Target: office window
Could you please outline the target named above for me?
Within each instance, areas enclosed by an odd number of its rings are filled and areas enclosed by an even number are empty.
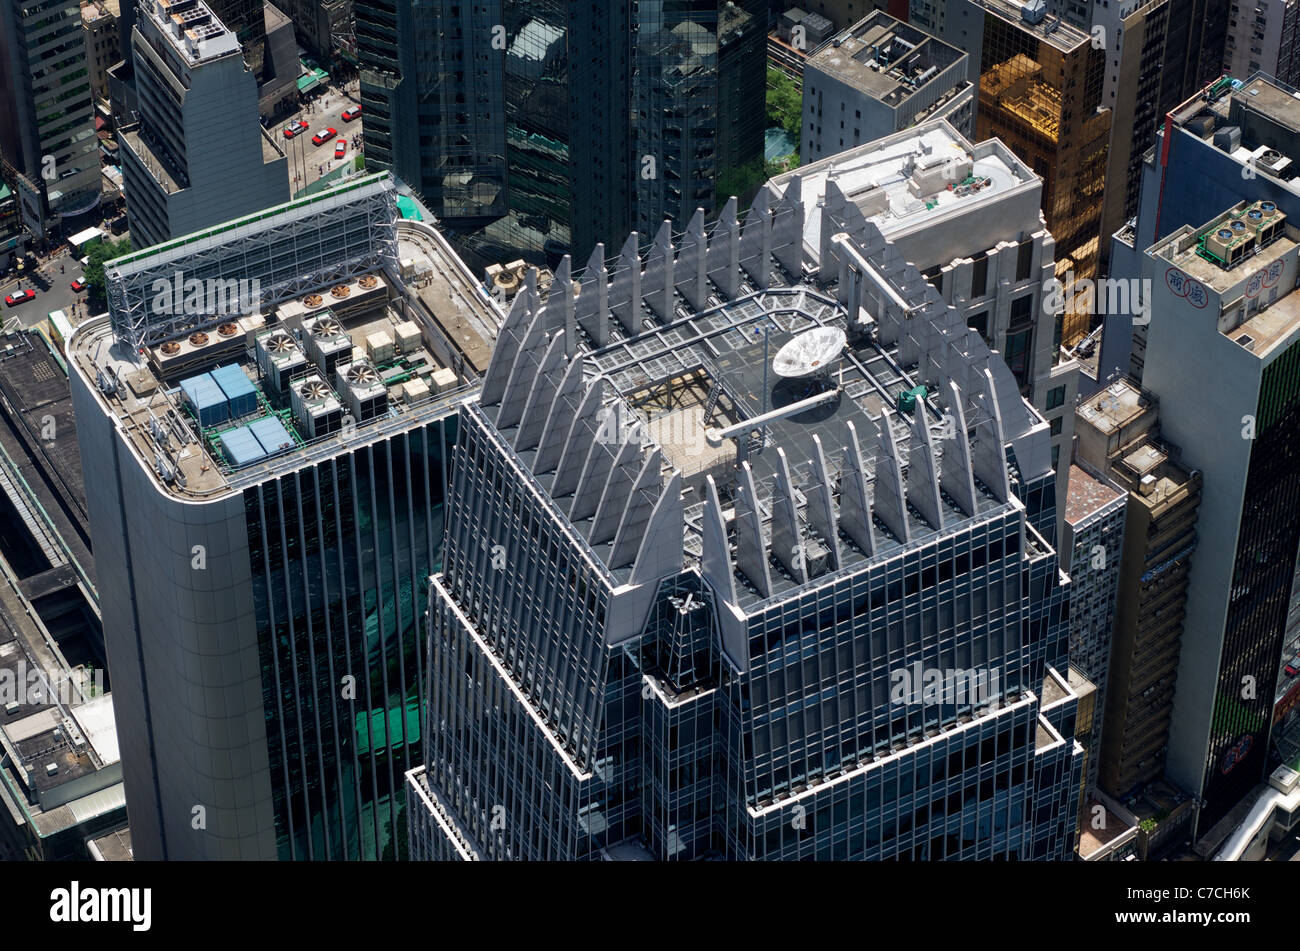
[[[1012,301],[1010,311],[1010,329],[1019,330],[1031,324],[1033,293],[1028,293]]]
[[[1053,388],[1048,392],[1046,409],[1050,411],[1063,405],[1065,401],[1065,395],[1066,387],[1064,385]]]
[[[980,334],[986,343],[990,343],[988,333],[988,311],[985,310],[973,315],[968,318],[968,327]]]
[[[972,283],[971,294],[972,298],[982,296],[987,293],[988,266],[988,258],[986,252],[979,252],[975,258],[972,271]]]
[[[1018,250],[1016,270],[1016,280],[1019,281],[1029,278],[1032,265],[1033,249],[1033,244],[1032,240],[1025,240],[1020,243]]]
[[[1059,416],[1051,420],[1049,426],[1050,435],[1054,437],[1061,435],[1063,428],[1063,416]]]

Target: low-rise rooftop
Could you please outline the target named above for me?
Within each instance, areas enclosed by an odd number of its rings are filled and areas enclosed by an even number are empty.
[[[808,56],[806,67],[821,69],[835,78],[891,106],[896,106],[934,81],[939,73],[967,57],[964,52],[916,28],[895,19],[883,11],[877,10]]]
[[[1120,496],[1119,492],[1098,479],[1077,465],[1072,464],[1069,470],[1065,520],[1072,525],[1076,525],[1105,507]]]
[[[975,210],[993,204],[1016,189],[1033,190],[1042,187],[1039,178],[1009,149],[995,138],[973,145],[944,119],[933,119],[903,131],[842,152],[771,180],[774,187],[783,190],[797,177],[804,210],[804,241],[809,250],[820,246],[822,206],[831,182],[887,238],[943,220],[960,211]]]

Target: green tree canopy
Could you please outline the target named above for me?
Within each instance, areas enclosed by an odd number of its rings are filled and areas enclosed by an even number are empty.
[[[107,308],[104,274],[104,262],[130,253],[132,249],[129,239],[125,238],[116,242],[105,239],[100,241],[90,248],[87,255],[88,260],[84,270],[84,279],[88,287],[88,304],[93,313],[101,312]]]

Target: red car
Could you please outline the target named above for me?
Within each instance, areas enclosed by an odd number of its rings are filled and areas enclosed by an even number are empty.
[[[315,145],[320,145],[337,135],[337,130],[333,128],[326,128],[319,131],[314,135],[312,140]]]
[[[1290,677],[1294,677],[1300,674],[1300,655],[1298,655],[1285,666],[1285,673]]]
[[[343,139],[339,139],[336,143],[334,155],[336,159],[340,159],[345,156],[347,149],[347,141]]]
[[[73,280],[70,284],[71,289],[75,292],[81,292],[88,286],[82,279],[78,278]]]
[[[345,121],[352,121],[360,117],[362,113],[362,110],[360,106],[354,106],[342,112],[342,119]]]
[[[291,139],[304,132],[310,127],[305,120],[295,120],[283,129],[283,134],[286,139]]]
[[[34,290],[29,288],[16,291],[12,294],[6,295],[5,300],[6,304],[10,306],[16,306],[27,302],[34,299],[36,295]]]

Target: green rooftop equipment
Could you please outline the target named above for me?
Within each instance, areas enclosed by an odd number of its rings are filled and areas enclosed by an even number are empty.
[[[925,400],[928,395],[928,389],[923,385],[919,385],[911,389],[901,392],[898,397],[897,407],[900,412],[910,415],[914,413],[915,407],[915,403],[917,399]]]

